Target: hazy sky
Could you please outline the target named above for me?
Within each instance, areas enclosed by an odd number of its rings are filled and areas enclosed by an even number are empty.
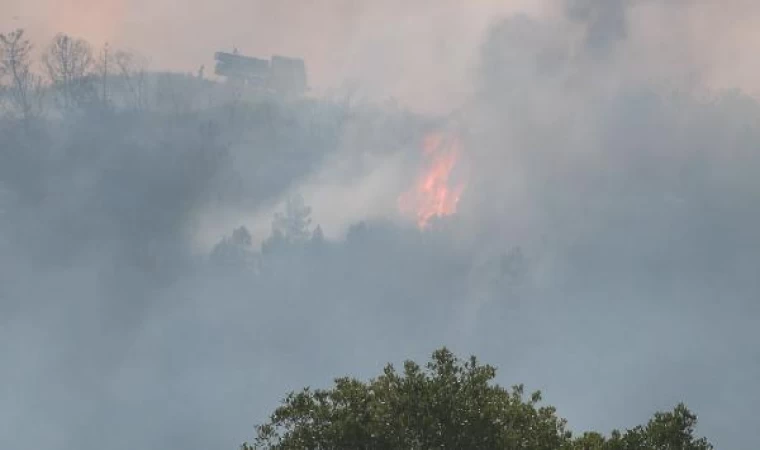
[[[238,47],[243,53],[265,57],[275,53],[305,57],[312,85],[318,89],[360,84],[372,96],[397,98],[420,109],[441,110],[456,108],[472,89],[471,71],[476,51],[489,24],[517,11],[534,16],[555,17],[563,15],[559,2],[550,0],[483,0],[468,3],[455,0],[383,1],[332,0],[323,2],[247,0],[41,0],[0,0],[0,29],[24,25],[35,38],[43,40],[60,30],[86,39],[99,46],[106,42],[142,53],[151,59],[153,67],[195,72],[201,64],[211,67],[213,52]],[[755,26],[760,15],[760,6],[750,0],[657,2],[649,0],[635,0],[629,14],[631,58],[639,64],[656,64],[643,70],[697,77],[713,85],[758,91],[757,64],[753,52],[760,40],[760,29]]]
[[[245,54],[267,57],[272,54],[300,56],[307,60],[311,84],[316,88],[339,87],[343,82],[358,78],[376,95],[408,97],[424,106],[437,107],[447,102],[436,97],[454,96],[462,100],[462,91],[469,87],[465,80],[474,50],[479,44],[487,25],[507,13],[518,11],[536,13],[542,10],[541,1],[506,1],[486,0],[467,5],[455,0],[406,2],[395,0],[381,2],[341,0],[323,2],[248,0],[226,0],[211,2],[200,0],[1,0],[0,28],[21,25],[30,29],[33,36],[46,37],[57,31],[64,31],[87,39],[95,44],[109,43],[133,49],[150,57],[155,68],[168,68],[195,72],[201,64],[211,65],[214,51],[231,50],[234,45]],[[18,20],[9,20],[8,16],[18,16]]]

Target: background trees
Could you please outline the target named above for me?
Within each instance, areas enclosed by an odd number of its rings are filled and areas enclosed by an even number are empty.
[[[493,383],[496,371],[493,366],[479,364],[474,356],[463,362],[445,348],[436,351],[424,369],[412,361],[406,361],[402,372],[398,373],[392,365],[387,365],[380,376],[365,382],[347,377],[336,379],[334,387],[326,390],[306,388],[299,392],[289,394],[271,416],[269,422],[258,426],[255,445],[243,444],[243,450],[264,449],[444,449],[617,450],[708,450],[713,447],[703,438],[694,438],[695,416],[683,405],[678,405],[672,412],[656,413],[646,426],[638,426],[625,432],[613,431],[609,439],[596,432],[586,433],[574,440],[567,429],[565,420],[558,417],[554,407],[540,405],[542,395],[537,391],[526,397],[522,385],[515,386],[510,390]]]
[[[111,50],[107,44],[96,56],[91,44],[84,40],[62,33],[58,34],[37,54],[33,45],[26,37],[23,28],[7,33],[0,33],[0,94],[0,103],[11,115],[25,120],[40,116],[54,108],[63,117],[74,109],[89,110],[96,106],[109,104],[135,110],[145,110],[157,94],[149,90],[147,75],[147,60],[139,55],[125,50]],[[39,70],[35,70],[35,60],[39,61]],[[194,92],[187,92],[191,97]]]
[[[33,47],[30,41],[24,37],[24,29],[18,29],[6,34],[0,33],[0,82],[5,85],[6,100],[11,112],[26,120],[31,118],[39,113],[42,107],[42,83],[40,77],[33,73],[32,67],[31,54]]]
[[[48,78],[56,94],[62,108],[67,109],[80,105],[94,98],[96,88],[91,72],[94,65],[94,56],[90,45],[85,40],[73,38],[65,34],[57,34],[49,45],[43,54],[42,58]]]
[[[300,195],[296,195],[289,198],[286,202],[285,211],[276,213],[272,223],[272,235],[262,243],[262,253],[271,253],[285,246],[302,244],[312,237],[311,223],[312,219],[310,218],[311,208],[305,205],[304,198]]]

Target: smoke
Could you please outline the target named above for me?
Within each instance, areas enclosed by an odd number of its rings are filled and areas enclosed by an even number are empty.
[[[568,0],[566,6],[566,14],[568,18],[583,25],[584,29],[584,42],[588,50],[595,55],[603,55],[612,51],[615,45],[627,36],[626,0],[601,1],[597,0]]]
[[[20,27],[27,29],[36,39],[48,39],[59,32],[66,32],[72,35],[84,37],[89,41],[98,46],[117,38],[123,26],[126,16],[132,5],[128,0],[110,0],[106,1],[88,0],[42,0],[26,1],[4,0],[1,4],[4,18],[0,18],[0,25],[5,29]]]
[[[36,38],[43,40],[62,30],[90,41],[99,46],[109,41],[112,46],[133,49],[149,57],[153,68],[195,72],[201,65],[212,66],[213,52],[237,47],[242,53],[263,57],[278,54],[302,57],[307,61],[310,83],[315,92],[346,88],[358,96],[376,99],[395,97],[419,110],[430,111],[450,110],[466,99],[469,92],[469,69],[473,62],[472,58],[486,27],[498,17],[517,11],[541,12],[541,2],[523,0],[510,2],[490,0],[467,6],[453,0],[416,2],[412,5],[401,1],[382,2],[338,0],[321,5],[289,0],[280,2],[229,0],[221,2],[162,0],[112,0],[99,2],[83,0],[31,0],[16,4],[9,0],[2,0],[3,9],[21,17],[16,24],[0,20],[0,27],[24,26],[33,30]]]
[[[249,55],[281,54],[304,57],[313,89],[309,99],[230,102],[224,87],[177,76],[153,87],[159,91],[184,82],[201,100],[183,109],[157,101],[145,110],[87,110],[25,128],[7,117],[0,119],[0,375],[0,445],[11,448],[232,448],[251,436],[252,429],[288,390],[321,385],[338,375],[374,376],[384,362],[420,357],[442,344],[499,366],[500,382],[540,388],[576,430],[624,427],[645,421],[652,411],[683,400],[700,414],[700,430],[720,448],[744,448],[758,440],[751,411],[758,400],[756,350],[758,235],[758,105],[753,57],[760,9],[754,2],[629,1],[407,2],[176,1],[62,2],[0,0],[0,28],[28,24],[38,48],[57,30],[149,56],[152,68],[194,72],[218,50],[236,48]],[[467,183],[453,215],[432,219],[424,232],[398,210],[398,197],[415,185],[425,167],[420,142],[430,132],[453,133],[462,141],[457,164],[467,168]]]
[[[619,406],[631,420],[645,415],[644,409],[634,413],[643,398],[655,403],[690,397],[696,409],[703,405],[704,430],[709,436],[716,396],[694,392],[716,386],[704,367],[716,361],[725,361],[718,348],[740,346],[748,329],[725,331],[719,340],[707,325],[716,314],[727,322],[742,323],[739,311],[756,310],[748,301],[757,285],[749,281],[746,263],[759,242],[751,230],[759,217],[750,211],[752,192],[760,188],[748,172],[728,161],[738,158],[755,168],[758,160],[752,146],[758,117],[755,100],[739,93],[722,93],[710,89],[716,69],[703,71],[697,62],[676,58],[673,67],[659,65],[660,54],[640,51],[653,18],[661,21],[675,10],[692,14],[699,4],[615,6],[616,2],[604,2],[604,8],[587,1],[568,10],[568,22],[514,17],[492,28],[481,55],[480,101],[473,106],[473,122],[480,130],[470,146],[479,183],[468,190],[473,229],[490,247],[503,238],[525,244],[530,256],[540,257],[552,270],[536,287],[542,291],[531,308],[551,314],[536,324],[543,332],[565,342],[559,364],[585,368],[573,375],[563,371],[557,378],[573,378],[578,385],[617,392],[623,379],[632,398]],[[698,41],[678,41],[684,21],[667,23],[672,47],[693,50]],[[553,352],[557,341],[539,344],[528,341],[541,360]],[[718,446],[743,446],[717,429],[714,435]],[[596,408],[576,409],[570,423],[584,422]],[[732,361],[722,376],[744,370],[758,371]],[[741,411],[749,411],[749,403],[737,401],[728,390],[722,390]],[[633,360],[638,361],[627,376],[617,371]],[[596,311],[579,323],[573,318],[582,311]],[[604,336],[605,344],[596,344],[592,336]],[[698,72],[697,83],[684,74]],[[548,387],[555,383],[553,375],[546,375]],[[637,376],[650,377],[649,381],[630,379]],[[562,307],[547,298],[562,299]],[[480,304],[472,306],[486,317]],[[698,62],[710,55],[698,54]],[[605,411],[617,408],[607,403]]]

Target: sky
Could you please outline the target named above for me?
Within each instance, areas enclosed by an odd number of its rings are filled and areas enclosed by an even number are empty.
[[[43,39],[62,30],[99,45],[108,42],[115,46],[133,49],[149,57],[153,67],[195,72],[203,64],[211,66],[214,52],[235,47],[245,54],[267,57],[275,53],[302,57],[307,61],[310,78],[315,89],[338,88],[359,78],[373,95],[414,98],[422,108],[441,108],[445,102],[434,97],[441,95],[462,97],[472,50],[476,48],[486,26],[499,15],[516,11],[537,12],[541,10],[540,2],[519,1],[507,2],[489,0],[464,8],[457,1],[429,2],[356,2],[343,0],[320,3],[294,1],[226,0],[219,2],[164,0],[158,2],[141,0],[37,0],[27,1],[3,0],[2,9],[10,12],[0,25],[6,27],[21,24]],[[437,86],[419,94],[422,79],[435,81]],[[401,18],[398,13],[400,7],[405,11]]]
[[[25,26],[38,51],[58,31],[147,56],[152,69],[195,73],[217,51],[236,47],[244,54],[301,56],[306,60],[313,103],[277,104],[238,109],[219,91],[188,90],[177,80],[156,90],[187,101],[182,111],[160,102],[145,110],[45,118],[38,129],[19,126],[5,108],[0,116],[0,355],[0,448],[236,448],[288,390],[327,384],[334,375],[375,376],[384,363],[426,357],[441,344],[499,367],[499,382],[540,390],[576,430],[622,428],[644,422],[653,412],[684,400],[700,417],[699,431],[721,448],[752,448],[760,438],[755,422],[760,361],[757,350],[760,250],[758,200],[760,109],[755,49],[760,41],[760,4],[747,0],[713,2],[694,0],[358,1],[0,0],[0,31]],[[457,135],[461,141],[455,172],[465,185],[455,210],[425,231],[398,208],[398,199],[427,175],[421,139],[431,128]],[[325,238],[285,246],[273,229],[273,218],[295,194],[302,195]],[[239,268],[238,252],[262,262],[258,272]],[[233,230],[243,225],[251,232],[251,243],[233,241]],[[518,278],[509,262],[518,252],[526,256]]]
[[[274,2],[267,0],[222,0],[217,2],[166,0],[1,0],[0,28],[23,26],[41,41],[61,31],[86,39],[98,47],[109,41],[112,46],[130,49],[148,57],[153,68],[196,72],[201,65],[212,66],[212,53],[237,47],[242,53],[264,57],[277,53],[305,58],[314,90],[362,87],[362,92],[375,98],[393,97],[420,110],[441,112],[457,108],[471,92],[473,58],[488,26],[503,16],[519,12],[533,16],[555,17],[563,13],[558,1],[484,0],[467,4],[453,0],[404,2],[395,0],[383,2],[336,0],[318,3],[289,0]],[[760,9],[752,0],[732,0],[727,2],[634,0],[628,18],[634,70],[655,76],[697,77],[711,87],[743,89],[755,93],[760,92],[755,75],[758,63],[751,53],[760,36],[756,25]]]

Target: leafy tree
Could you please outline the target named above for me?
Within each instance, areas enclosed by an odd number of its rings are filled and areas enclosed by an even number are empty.
[[[606,440],[599,435],[588,433],[576,442],[576,449],[623,450],[709,450],[713,448],[704,437],[697,439],[693,437],[694,431],[697,421],[697,417],[687,409],[685,405],[679,404],[670,412],[657,412],[646,426],[638,426],[622,434],[618,431],[613,431],[610,439]]]
[[[417,449],[440,448],[524,448],[552,450],[566,446],[570,435],[565,429],[565,422],[556,416],[554,408],[547,406],[539,407],[540,393],[536,392],[525,400],[523,386],[515,386],[511,391],[490,383],[495,375],[495,369],[488,365],[480,365],[474,357],[462,363],[446,348],[436,351],[424,370],[414,362],[406,361],[402,374],[397,373],[392,365],[387,365],[381,376],[366,383],[351,378],[338,378],[334,389],[313,391],[308,388],[297,394],[291,393],[271,417],[271,422],[257,427],[258,435],[255,448],[291,449],[302,448],[398,448]]]
[[[268,422],[257,426],[257,435],[254,444],[243,444],[243,450],[266,449],[442,449],[624,450],[708,450],[713,447],[705,440],[692,437],[697,418],[682,405],[677,406],[673,412],[656,414],[646,427],[637,427],[624,433],[614,431],[609,439],[598,433],[586,433],[574,439],[553,407],[540,405],[542,395],[538,391],[526,397],[522,385],[515,386],[510,390],[493,383],[496,371],[491,365],[480,365],[474,356],[463,362],[445,348],[436,351],[424,369],[412,361],[405,362],[403,372],[398,373],[392,365],[387,365],[380,376],[365,382],[346,377],[336,379],[334,388],[325,390],[305,388],[301,392],[289,394],[271,416]]]

